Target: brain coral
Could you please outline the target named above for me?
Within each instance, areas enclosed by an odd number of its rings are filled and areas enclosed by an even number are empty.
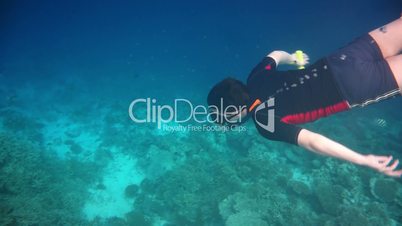
[[[391,179],[384,179],[380,178],[380,179],[376,178],[372,178],[370,181],[370,186],[371,194],[378,199],[385,202],[390,202],[394,201],[397,195],[400,188],[400,187],[396,181]]]

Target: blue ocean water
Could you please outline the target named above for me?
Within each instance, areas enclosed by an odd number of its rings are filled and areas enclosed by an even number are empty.
[[[196,118],[186,122],[152,123],[135,123],[130,116],[130,104],[137,99],[148,99],[149,105],[141,101],[133,114],[145,120],[147,110],[153,111],[149,118],[158,118],[158,107],[174,105],[174,100],[181,99],[177,114],[184,119],[189,111],[188,101],[197,106],[204,106],[209,89],[217,82],[228,76],[244,80],[255,65],[268,53],[278,49],[290,52],[301,49],[315,61],[362,35],[399,17],[402,9],[400,0],[383,0],[276,2],[258,0],[250,2],[188,1],[13,1],[3,0],[0,4],[0,225],[242,225],[402,225],[402,184],[400,179],[388,177],[365,167],[314,154],[298,147],[266,140],[259,136],[251,122],[245,124],[245,131],[207,131],[204,123],[197,123]],[[363,154],[391,155],[402,160],[402,98],[398,97],[319,120],[304,127],[325,135]],[[160,115],[165,119],[170,118],[167,106]]]

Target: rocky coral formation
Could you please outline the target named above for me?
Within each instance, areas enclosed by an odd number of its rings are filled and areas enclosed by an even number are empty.
[[[39,131],[43,128],[43,124],[32,118],[16,110],[12,110],[8,109],[9,110],[0,111],[0,121],[5,130],[14,134],[14,137],[18,136],[19,138],[29,140],[38,144],[42,144],[44,140],[42,133]]]
[[[242,226],[246,225],[261,226],[268,226],[268,225],[265,221],[261,219],[261,215],[257,213],[250,211],[243,211],[229,216],[225,223],[226,226]]]
[[[322,208],[325,212],[334,216],[338,216],[340,213],[342,208],[343,202],[343,194],[344,190],[341,186],[337,185],[333,185],[325,183],[319,183],[314,187],[316,187],[315,192],[315,194]]]
[[[227,164],[216,162],[206,162],[198,160],[190,160],[188,163],[166,174],[162,177],[155,181],[147,180],[141,184],[141,190],[149,192],[136,200],[136,205],[149,213],[155,210],[165,211],[171,209],[175,210],[173,215],[166,215],[171,221],[175,222],[179,221],[185,224],[194,224],[197,222],[206,222],[218,214],[218,203],[220,199],[235,191],[241,187],[241,182],[232,169]]]
[[[94,127],[99,133],[100,144],[93,154],[94,164],[83,164],[78,156],[87,151],[87,147],[81,145],[77,138],[82,136],[80,127],[67,129],[61,142],[72,152],[68,161],[59,161],[45,156],[51,152],[52,144],[46,146],[49,152],[45,152],[41,145],[41,124],[22,114],[6,110],[1,115],[6,129],[27,138],[40,141],[35,144],[14,138],[9,134],[0,137],[0,224],[79,225],[113,226],[150,225],[159,219],[167,225],[351,225],[396,225],[402,222],[402,199],[400,193],[401,182],[389,178],[383,179],[376,172],[347,163],[302,152],[299,148],[263,140],[252,127],[245,134],[233,133],[199,133],[177,134],[163,133],[148,125],[142,127],[125,125],[121,119],[128,116],[126,112],[107,112],[103,123]],[[136,160],[141,171],[146,177],[139,187],[131,182],[123,182],[119,195],[132,203],[133,211],[109,219],[96,218],[90,222],[84,221],[79,210],[86,197],[86,184],[94,184],[96,190],[105,190],[111,186],[96,179],[101,169],[116,160],[116,154],[112,150]],[[328,123],[317,129],[340,132],[335,123]],[[80,115],[88,110],[83,109],[75,113],[74,119],[85,121]],[[126,108],[124,103],[113,108]]]
[[[395,180],[391,179],[376,178],[372,178],[370,181],[370,190],[372,195],[379,200],[383,202],[394,202],[398,194],[401,190],[401,187]]]
[[[66,165],[54,159],[49,159],[40,149],[37,145],[20,139],[16,140],[10,135],[2,133],[0,135],[0,197],[1,201],[0,210],[0,225],[83,225],[85,224],[81,217],[80,209],[86,194],[82,187],[78,186],[83,183],[77,178],[73,178],[69,175]]]
[[[296,180],[290,180],[288,183],[288,185],[293,191],[299,195],[309,195],[311,194],[311,190],[309,186],[309,185],[302,181]]]
[[[144,180],[141,186],[141,192],[136,196],[135,207],[143,211],[147,219],[157,216],[179,225],[203,225],[207,224],[226,225],[362,225],[372,226],[377,225],[381,222],[385,225],[392,225],[393,221],[387,212],[389,207],[370,199],[366,183],[367,179],[377,175],[373,172],[333,159],[323,159],[311,169],[311,165],[304,166],[300,164],[297,170],[290,169],[286,158],[282,158],[276,145],[266,144],[263,149],[259,140],[251,140],[247,156],[242,152],[231,152],[225,149],[218,152],[198,152],[189,157],[182,164],[172,168],[160,177]],[[212,139],[217,138],[207,137],[196,141]],[[185,142],[193,137],[181,140]],[[271,152],[267,152],[267,148],[272,148]],[[196,150],[187,150],[191,153]],[[213,150],[214,146],[208,146]]]
[[[135,184],[132,184],[128,185],[125,189],[125,196],[129,198],[134,198],[137,194],[139,190],[139,186]]]

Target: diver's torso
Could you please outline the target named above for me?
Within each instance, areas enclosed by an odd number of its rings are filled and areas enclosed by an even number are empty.
[[[282,121],[293,124],[309,122],[349,108],[347,103],[341,95],[333,78],[325,58],[323,58],[305,69],[299,70],[279,71],[271,70],[271,67],[266,67],[270,70],[261,70],[256,74],[251,74],[248,80],[247,85],[252,99],[259,99],[263,102],[272,97],[275,101],[274,107],[275,115],[280,117]]]

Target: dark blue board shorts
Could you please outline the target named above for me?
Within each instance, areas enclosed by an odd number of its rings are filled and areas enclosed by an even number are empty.
[[[367,34],[356,39],[344,47],[340,48],[334,53],[328,56],[327,58],[329,66],[332,71],[341,93],[348,102],[350,107],[363,106],[380,101],[381,100],[401,94],[400,90],[393,74],[387,62],[382,56],[381,50],[373,38],[368,34]]]

